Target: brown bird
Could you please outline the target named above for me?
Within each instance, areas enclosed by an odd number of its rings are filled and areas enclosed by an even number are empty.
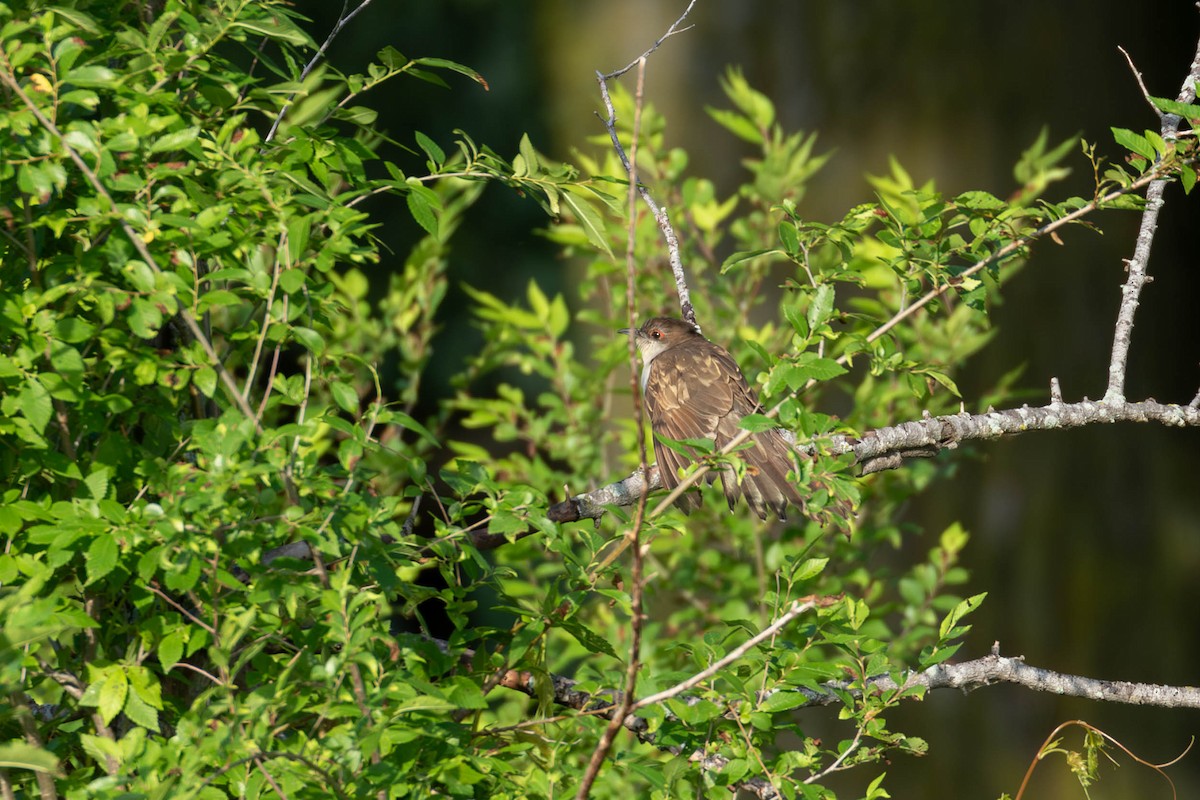
[[[718,450],[742,431],[738,424],[745,415],[763,412],[754,393],[749,387],[735,360],[725,349],[705,339],[693,325],[673,318],[652,318],[639,329],[624,329],[620,332],[633,335],[643,361],[641,384],[655,439],[654,450],[662,482],[669,491],[680,483],[679,471],[695,461],[663,444],[658,437],[673,439],[711,439]],[[731,510],[742,493],[757,515],[765,520],[768,507],[782,520],[789,502],[802,508],[802,500],[795,486],[787,478],[788,469],[794,469],[794,451],[780,428],[756,432],[749,440],[753,446],[735,453],[748,467],[740,486],[732,467],[715,468]],[[676,505],[687,514],[700,506],[700,495],[688,491],[676,500]]]

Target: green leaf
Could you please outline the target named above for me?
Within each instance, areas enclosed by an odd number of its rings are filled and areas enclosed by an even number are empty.
[[[64,342],[75,344],[91,339],[95,334],[96,326],[78,317],[64,317],[56,322],[54,330],[55,336]]]
[[[104,533],[94,538],[88,548],[86,556],[86,567],[88,575],[87,585],[91,585],[112,571],[116,566],[119,555],[119,548],[115,536],[108,533]]]
[[[211,366],[203,366],[198,368],[193,376],[193,384],[207,397],[211,398],[216,390],[217,378],[217,373]]]
[[[292,328],[291,332],[294,339],[311,352],[316,355],[320,355],[325,352],[326,344],[323,337],[316,331],[310,328],[300,326],[296,326]]]
[[[87,86],[100,86],[112,88],[116,82],[116,73],[105,66],[91,65],[76,68],[69,71],[64,78],[64,82],[78,87]]]
[[[22,414],[39,434],[44,431],[52,415],[52,403],[50,395],[43,385],[35,378],[31,376],[18,395],[18,405]]]
[[[525,162],[527,174],[532,175],[537,175],[541,173],[541,167],[540,160],[536,151],[533,147],[529,139],[528,134],[523,134],[519,144],[519,153]]]
[[[39,747],[21,742],[9,742],[0,745],[0,768],[7,769],[22,769],[51,774],[58,772],[58,761],[52,753]]]
[[[739,427],[752,432],[760,432],[766,430],[770,430],[779,427],[778,421],[762,414],[750,414],[740,418]]]
[[[1149,97],[1150,101],[1162,111],[1169,114],[1174,114],[1192,121],[1200,120],[1200,105],[1195,104],[1183,103],[1173,99],[1154,97]]]
[[[359,409],[359,398],[357,392],[352,386],[345,382],[337,381],[330,385],[331,394],[337,405],[345,411],[352,414],[356,414]]]
[[[791,577],[794,582],[801,582],[810,580],[823,572],[829,561],[828,558],[821,557],[819,558],[810,558],[806,559],[792,572]]]
[[[1186,194],[1190,194],[1197,180],[1197,174],[1194,168],[1190,165],[1185,165],[1181,166],[1180,175],[1180,180]]]
[[[166,635],[159,643],[156,654],[165,672],[171,670],[182,658],[185,641],[185,628],[175,628]]]
[[[748,251],[736,252],[725,259],[720,269],[720,273],[724,274],[737,265],[746,261],[769,255],[778,255],[783,256],[787,254],[780,250],[775,248]]]
[[[124,669],[119,666],[113,666],[106,670],[100,686],[97,707],[100,714],[106,724],[110,724],[125,706],[128,695],[128,681]]]
[[[185,149],[197,140],[200,130],[199,126],[193,126],[168,133],[160,137],[151,144],[149,152],[154,153],[166,151],[173,151]]]
[[[808,352],[799,355],[796,360],[796,365],[800,368],[804,383],[810,379],[824,381],[846,374],[847,370],[835,360],[818,356],[814,353]]]
[[[592,653],[602,653],[615,659],[619,658],[616,652],[608,641],[574,619],[568,619],[559,623],[559,627],[571,634],[585,649]]]
[[[394,411],[390,411],[386,416],[388,421],[393,422],[419,435],[427,442],[435,448],[440,447],[440,444],[436,438],[426,427],[404,412]]]
[[[85,479],[85,483],[94,499],[101,500],[106,496],[108,490],[110,470],[106,467],[96,467]]]
[[[808,703],[808,698],[800,691],[775,691],[760,704],[759,708],[768,713],[775,713],[795,708]]]
[[[1129,150],[1152,161],[1156,158],[1156,153],[1154,148],[1146,138],[1128,129],[1112,127],[1111,130],[1117,143]]]
[[[476,71],[459,63],[440,58],[428,57],[414,59],[411,63],[444,69],[459,73],[482,85],[487,90],[490,88],[486,80]]]
[[[942,621],[939,628],[939,636],[942,640],[964,634],[969,628],[958,629],[958,622],[968,614],[976,610],[981,604],[987,593],[980,593],[960,602],[945,617]]]
[[[429,159],[431,168],[436,171],[440,169],[446,159],[444,151],[431,139],[423,133],[419,131],[414,131],[414,136],[418,145]]]
[[[412,187],[410,182],[410,190],[405,197],[411,216],[428,234],[436,236],[438,231],[437,217],[434,212],[434,205],[430,201],[428,195],[433,193],[423,187]],[[417,192],[417,188],[426,190]]]
[[[582,191],[568,184],[561,196],[563,202],[568,208],[584,232],[589,242],[600,251],[613,259],[613,253],[607,240],[607,234],[602,217],[589,201],[582,195]]]
[[[832,313],[835,296],[834,286],[830,284],[820,284],[814,294],[807,312],[807,320],[810,331],[814,331],[822,324],[826,322]]]

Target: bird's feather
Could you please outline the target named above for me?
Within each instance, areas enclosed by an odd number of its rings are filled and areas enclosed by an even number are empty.
[[[741,431],[739,424],[742,417],[762,410],[732,357],[722,348],[697,335],[688,339],[685,346],[668,347],[652,359],[645,375],[645,397],[653,431],[674,440],[711,439],[719,450]],[[787,472],[794,464],[793,451],[778,429],[755,433],[750,440],[751,446],[736,453],[746,464],[745,476],[740,486],[732,467],[716,470],[731,510],[742,493],[756,514],[765,519],[768,507],[784,520],[788,503],[801,506],[802,501],[795,487],[787,477]],[[696,458],[684,455],[656,440],[654,449],[664,486],[671,490],[678,485],[680,471],[689,467]],[[687,492],[676,501],[682,510],[691,511],[700,505],[696,493]]]

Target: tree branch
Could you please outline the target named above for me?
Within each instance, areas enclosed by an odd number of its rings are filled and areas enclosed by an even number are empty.
[[[678,27],[689,14],[697,0],[691,0],[683,13],[661,38],[640,57],[622,69],[607,74],[596,72],[603,102],[608,116],[602,121],[632,184],[636,185],[638,191],[658,224],[667,244],[669,261],[674,277],[679,298],[682,318],[699,329],[680,257],[678,240],[665,208],[659,206],[645,186],[637,182],[636,171],[620,142],[616,129],[616,114],[608,89],[608,81],[624,74],[655,51],[667,38],[681,31]]]
[[[1086,400],[1076,403],[1052,402],[1048,405],[1035,408],[1025,407],[975,414],[962,413],[906,422],[868,432],[861,437],[837,436],[825,442],[799,445],[796,451],[809,456],[821,452],[833,455],[852,454],[864,474],[900,467],[906,459],[933,456],[946,449],[955,449],[961,442],[993,440],[1030,431],[1061,430],[1115,422],[1154,422],[1173,427],[1200,427],[1200,403],[1187,406],[1159,403],[1151,399],[1137,403],[1094,401]],[[643,493],[663,488],[656,464],[644,472],[636,471],[626,478],[593,491],[572,497],[548,509],[549,519],[561,523],[602,517],[606,506],[629,506]]]
[[[368,6],[374,0],[364,0],[354,9],[348,12],[349,0],[344,0],[342,10],[334,26],[325,41],[303,69],[297,82],[302,84],[315,66],[321,60],[332,43],[343,27]],[[271,142],[291,105],[297,93],[293,92],[288,98],[279,111],[264,139],[264,144]]]
[[[1131,341],[1135,315],[1142,289],[1151,279],[1146,269],[1156,231],[1159,213],[1164,203],[1164,194],[1168,180],[1160,178],[1150,182],[1133,257],[1127,264],[1127,279],[1122,288],[1122,296],[1115,325],[1105,402],[1123,402],[1128,354]],[[1200,79],[1200,42],[1188,74],[1177,97],[1179,102],[1190,103],[1196,98],[1195,82]],[[1168,142],[1173,141],[1182,118],[1173,114],[1163,114],[1161,122],[1162,138]]]
[[[1113,681],[1060,673],[1026,664],[1023,657],[1001,657],[997,642],[989,655],[962,663],[936,665],[925,670],[908,672],[900,683],[887,675],[875,676],[866,680],[866,690],[872,692],[904,692],[904,699],[921,699],[928,690],[955,689],[966,692],[999,684],[1015,684],[1037,691],[1109,702],[1168,708],[1200,708],[1200,688]],[[577,690],[572,679],[552,675],[550,682],[555,704],[610,719],[622,698],[619,692],[590,693]],[[841,693],[849,692],[856,697],[861,696],[861,690],[852,689],[849,680],[823,683],[819,690],[796,687],[785,691],[802,695],[805,699],[796,709],[833,705],[842,701]],[[512,670],[498,684],[534,697],[540,697],[539,686],[544,685],[541,676],[530,672]],[[678,755],[683,748],[657,745],[648,720],[631,713],[621,723],[642,741]],[[773,800],[780,796],[766,779],[752,777],[737,787],[758,797]],[[721,754],[696,751],[689,756],[701,769],[721,771],[729,762]],[[686,702],[699,699],[685,696],[680,699]],[[641,701],[635,707],[644,707]]]
[[[632,709],[640,664],[640,652],[644,618],[643,607],[643,553],[640,536],[645,517],[648,495],[645,491],[638,501],[632,527],[625,535],[633,550],[630,581],[630,643],[626,669],[624,696],[593,752],[576,794],[576,800],[586,800],[622,726],[621,722]],[[627,297],[627,315],[630,328],[636,327],[635,313],[636,239],[635,213],[637,200],[636,159],[643,107],[646,60],[645,54],[638,61],[637,86],[635,100],[635,112],[630,151],[628,202],[629,211],[626,256],[628,278]],[[647,469],[647,451],[644,427],[644,412],[640,390],[637,349],[631,335],[628,342],[629,375],[635,413],[640,469]]]

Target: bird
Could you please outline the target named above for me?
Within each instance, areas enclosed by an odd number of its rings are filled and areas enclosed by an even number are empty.
[[[624,328],[620,332],[632,336],[642,359],[641,387],[653,434],[655,455],[664,488],[672,491],[680,482],[680,471],[696,459],[690,458],[666,445],[660,440],[711,439],[718,450],[743,431],[738,423],[745,415],[763,412],[755,394],[748,385],[736,361],[726,349],[706,339],[694,325],[676,318],[658,317],[649,319],[639,328]],[[751,446],[735,453],[746,463],[745,475],[740,485],[732,466],[715,467],[731,512],[741,494],[758,517],[766,521],[768,508],[784,521],[789,503],[801,509],[804,503],[796,487],[787,477],[788,471],[795,468],[795,451],[780,427],[755,432],[750,438]],[[674,502],[686,514],[700,507],[700,495],[687,491]]]

